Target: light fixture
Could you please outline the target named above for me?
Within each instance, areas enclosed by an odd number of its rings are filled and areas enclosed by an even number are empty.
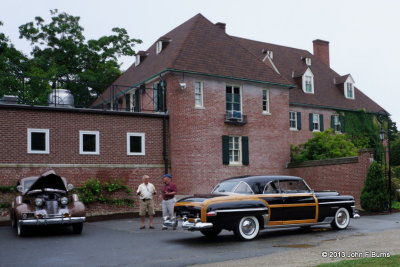
[[[385,133],[386,133],[383,129],[382,127],[379,133],[380,140],[382,143],[385,138]]]
[[[182,90],[185,89],[186,89],[186,83],[182,82],[183,83],[179,83],[180,87]]]

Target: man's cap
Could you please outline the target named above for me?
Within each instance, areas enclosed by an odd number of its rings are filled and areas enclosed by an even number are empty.
[[[172,175],[170,174],[164,174],[163,177],[167,177],[172,179]]]

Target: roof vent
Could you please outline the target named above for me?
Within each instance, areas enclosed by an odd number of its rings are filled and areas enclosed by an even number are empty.
[[[305,62],[307,66],[311,66],[311,58],[307,57],[305,58]]]
[[[272,60],[274,55],[273,56],[273,51],[271,50],[266,49],[262,49],[262,53],[265,54]]]
[[[145,58],[150,54],[148,52],[144,51],[140,51],[136,54],[135,61],[135,66],[137,66],[142,62],[146,59]]]

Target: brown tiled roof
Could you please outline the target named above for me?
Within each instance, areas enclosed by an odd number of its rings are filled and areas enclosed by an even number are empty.
[[[335,81],[334,79],[335,84],[339,85],[340,84],[344,84],[347,79],[350,75],[351,74],[348,74],[346,75],[335,77]]]
[[[367,96],[359,89],[355,88],[355,100],[345,98],[343,89],[337,85],[337,80],[347,79],[348,75],[341,76],[329,67],[323,63],[311,53],[305,50],[292,48],[273,44],[267,43],[236,37],[231,37],[255,55],[262,59],[264,55],[262,52],[263,49],[271,50],[274,54],[273,62],[278,69],[282,76],[293,83],[297,81],[293,78],[293,73],[298,76],[306,70],[307,66],[305,62],[302,58],[307,57],[311,58],[311,66],[309,66],[314,75],[314,80],[315,90],[314,94],[305,94],[300,86],[290,90],[290,104],[296,104],[329,107],[347,110],[359,110],[364,109],[368,111],[375,112],[384,109]]]
[[[283,85],[293,88],[293,84],[278,74],[269,66],[264,63],[228,35],[218,26],[212,23],[200,14],[198,14],[166,34],[158,40],[169,38],[170,42],[160,54],[156,54],[155,42],[147,51],[149,53],[144,62],[135,67],[134,64],[114,82],[114,85],[134,86],[142,82],[156,74],[167,69],[181,70],[198,73],[215,75],[255,81],[265,82]],[[96,101],[94,105],[100,104],[106,97],[110,95],[110,90],[116,90],[109,87],[103,94],[104,98]],[[121,88],[113,92],[117,94],[127,88]]]

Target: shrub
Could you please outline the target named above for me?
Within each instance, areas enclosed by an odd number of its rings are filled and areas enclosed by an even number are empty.
[[[384,173],[381,166],[375,161],[374,161],[369,168],[365,183],[361,195],[361,207],[365,210],[374,212],[387,210],[388,206],[388,196],[387,183],[384,177]]]
[[[343,134],[335,134],[331,128],[323,132],[318,132],[314,133],[313,137],[305,143],[298,146],[291,145],[291,162],[300,162],[312,160],[318,160],[336,158],[345,157],[356,156],[358,151],[354,144],[348,139],[347,135]]]

